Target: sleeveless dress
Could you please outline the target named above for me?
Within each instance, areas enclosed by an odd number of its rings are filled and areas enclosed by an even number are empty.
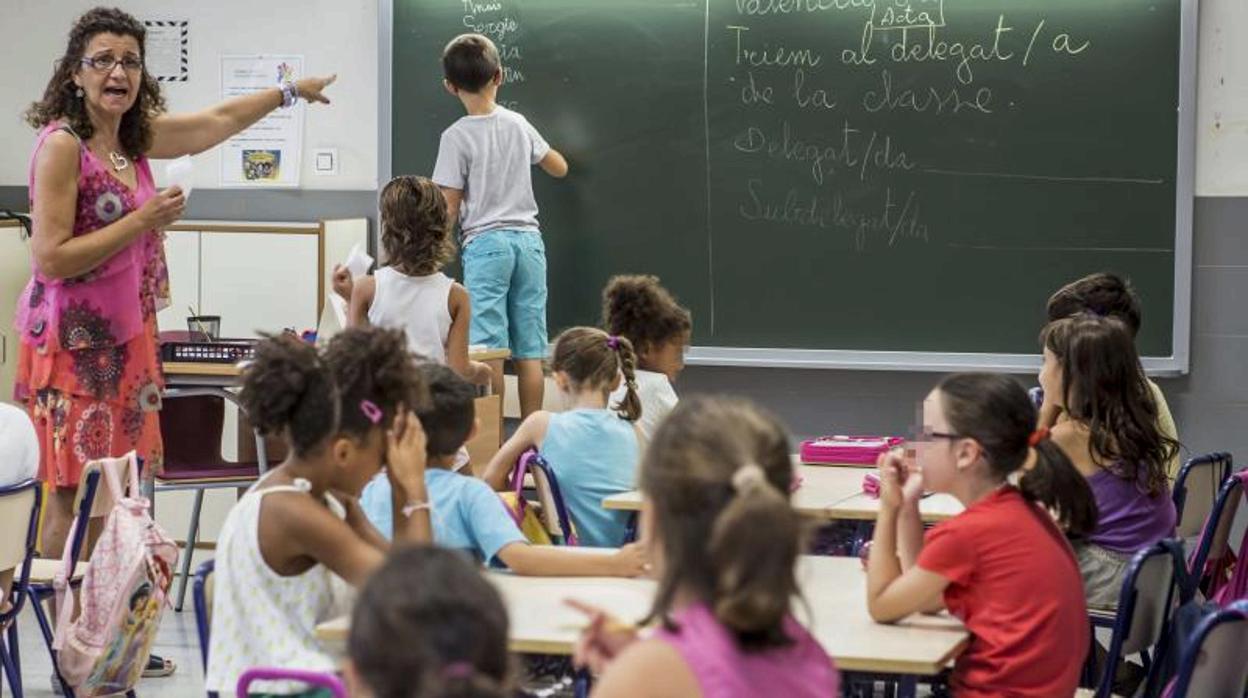
[[[453,280],[440,272],[422,276],[409,276],[387,266],[379,268],[375,273],[375,295],[368,313],[369,322],[376,326],[402,329],[407,337],[409,350],[439,364],[447,364],[445,347],[452,321],[448,306]]]
[[[85,462],[106,457],[118,457],[135,449],[150,473],[158,471],[164,459],[158,414],[164,384],[157,333],[156,312],[169,304],[169,287],[162,232],[153,230],[142,235],[92,270],[76,278],[54,279],[43,275],[32,261],[32,277],[18,301],[15,326],[20,337],[14,399],[30,413],[40,440],[39,476],[53,488],[76,488]],[[77,199],[72,236],[87,236],[136,210],[157,193],[146,157],[133,159],[138,184],[132,191],[79,140],[80,150]],[[77,137],[67,126],[54,122],[40,132],[31,161],[29,182],[33,208],[35,158],[49,135],[62,129]]]

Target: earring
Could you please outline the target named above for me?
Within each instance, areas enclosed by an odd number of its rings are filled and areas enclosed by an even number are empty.
[[[83,88],[79,85],[75,91],[75,97],[79,98],[79,99],[83,98],[84,94],[85,94]]]

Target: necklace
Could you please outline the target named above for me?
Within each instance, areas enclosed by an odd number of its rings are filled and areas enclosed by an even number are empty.
[[[124,170],[129,166],[129,161],[125,156],[115,151],[109,151],[108,156],[114,172],[119,173]]]

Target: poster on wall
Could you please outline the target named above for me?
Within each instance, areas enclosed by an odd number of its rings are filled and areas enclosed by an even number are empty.
[[[299,187],[305,104],[302,100],[293,106],[275,110],[255,124],[221,144],[221,187],[226,188],[292,188]],[[222,97],[226,99],[272,88],[302,75],[304,58],[299,55],[222,55],[221,60]]]
[[[182,20],[144,20],[146,32],[146,47],[145,60],[147,71],[159,82],[187,82],[189,78],[189,22]]]

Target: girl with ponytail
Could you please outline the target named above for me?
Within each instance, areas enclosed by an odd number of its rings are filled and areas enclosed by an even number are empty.
[[[868,563],[868,611],[878,622],[894,622],[914,613],[947,610],[965,622],[973,637],[967,651],[958,658],[951,679],[956,696],[1072,696],[1089,643],[1089,630],[1079,569],[1062,529],[1074,537],[1090,534],[1097,522],[1096,505],[1086,481],[1043,430],[1035,431],[1037,411],[1021,385],[1008,376],[966,372],[947,377],[926,397],[912,455],[894,452],[882,456],[880,508]],[[966,508],[964,512],[924,533],[917,503],[925,490],[953,494]],[[1016,487],[1009,478],[1021,470]]]
[[[637,358],[630,340],[590,327],[574,327],[563,332],[556,340],[550,364],[555,383],[569,409],[559,414],[541,410],[530,415],[492,459],[483,477],[496,491],[505,488],[511,468],[528,448],[538,448],[555,473],[572,521],[583,545],[594,547],[619,547],[625,543],[629,514],[622,511],[608,511],[601,506],[604,498],[634,489],[640,442],[634,423],[641,415],[641,403],[637,393],[636,372]],[[626,393],[616,408],[608,408],[609,395],[623,383]]]
[[[787,498],[794,477],[788,436],[776,420],[743,401],[698,397],[682,402],[656,430],[641,469],[642,522],[659,588],[647,623],[658,621],[658,632],[643,641],[634,630],[622,630],[592,607],[575,604],[593,619],[577,647],[576,662],[600,674],[595,696],[647,696],[674,695],[710,698],[741,698],[764,695],[798,698],[838,695],[839,677],[830,658],[793,616],[792,605],[800,594],[795,569],[804,541],[802,520]]]

